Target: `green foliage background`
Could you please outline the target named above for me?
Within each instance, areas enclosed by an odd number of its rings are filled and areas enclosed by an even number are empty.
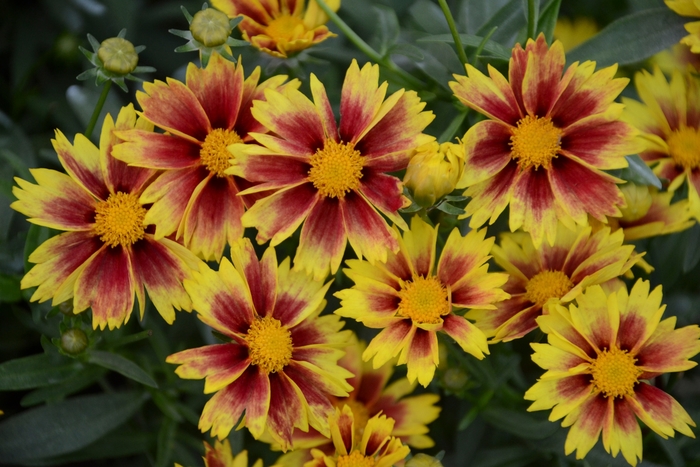
[[[179,7],[182,3],[191,13],[202,7],[199,2],[160,0],[36,0],[0,3],[0,297],[0,411],[0,465],[61,465],[170,466],[176,461],[185,465],[201,465],[202,435],[196,427],[199,414],[208,397],[202,394],[203,382],[180,380],[164,357],[178,350],[216,342],[210,331],[191,315],[180,312],[174,325],[168,327],[152,308],[140,323],[136,315],[121,330],[91,333],[88,317],[66,317],[48,304],[28,303],[32,291],[21,291],[18,284],[27,267],[27,254],[55,232],[28,224],[23,216],[11,210],[13,175],[31,180],[30,167],[60,168],[50,143],[55,127],[70,137],[84,131],[101,90],[92,83],[74,80],[88,65],[77,46],[88,47],[87,32],[101,41],[127,28],[127,40],[147,46],[138,63],[158,69],[145,79],[183,78],[187,63],[197,56],[172,52],[182,41],[166,31],[188,27]],[[566,430],[547,420],[547,413],[526,413],[522,394],[542,372],[528,358],[528,341],[491,346],[492,355],[481,363],[458,352],[451,353],[429,390],[442,393],[442,415],[430,428],[437,445],[429,453],[445,450],[444,466],[509,466],[627,465],[621,456],[614,460],[598,445],[583,462],[562,454]],[[447,84],[453,73],[464,74],[444,18],[436,0],[343,0],[339,15],[380,54],[409,72],[421,85],[416,89],[437,117],[427,131],[444,141],[460,135],[481,117],[472,112],[465,119]],[[594,18],[600,26],[613,25],[567,56],[567,61],[593,59],[604,65],[619,62],[629,77],[653,54],[682,38],[684,20],[667,10],[661,0],[542,0],[538,29],[551,34],[559,3],[561,16]],[[453,0],[448,2],[464,39],[469,59],[483,68],[487,62],[505,71],[511,45],[526,38],[526,0]],[[684,232],[639,243],[638,250],[649,252],[646,258],[656,269],[650,276],[653,285],[663,284],[667,315],[677,315],[679,327],[700,321],[700,226]],[[248,49],[237,49],[248,72],[260,64],[265,76],[282,73],[300,78],[308,92],[308,75],[313,71],[326,86],[331,102],[338,103],[343,76],[352,57],[363,62],[368,59],[341,34],[287,63]],[[644,427],[644,466],[700,466],[700,442],[682,436],[664,441]],[[700,369],[662,378],[661,385],[679,400],[696,422],[700,420]],[[55,344],[66,327],[83,327],[90,335],[90,349],[78,358],[62,354]],[[277,456],[241,430],[230,436],[234,452],[245,447],[270,465]],[[137,84],[129,83],[129,95],[113,87],[104,110],[115,116],[121,106],[134,101]],[[383,68],[381,77],[390,81],[390,90],[407,86],[401,77]],[[493,26],[498,26],[477,62],[476,47]],[[280,259],[295,252],[294,237],[277,249]],[[339,273],[332,291],[351,285]],[[454,375],[467,375],[467,384],[454,388]],[[489,229],[492,235],[506,228],[500,221]],[[337,308],[337,301],[329,296],[328,312]],[[454,221],[443,220],[445,232],[451,229]],[[632,85],[622,94],[635,97]],[[541,333],[526,340],[543,340]],[[629,177],[645,177],[644,171]]]

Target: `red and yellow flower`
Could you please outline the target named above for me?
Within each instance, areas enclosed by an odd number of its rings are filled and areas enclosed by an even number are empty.
[[[299,86],[297,80],[284,84],[286,76],[276,76],[258,85],[260,74],[259,66],[246,80],[240,60],[237,65],[213,53],[207,68],[201,69],[192,64],[187,67],[186,84],[173,79],[144,84],[144,92],[137,92],[137,98],[143,110],[143,116],[168,133],[163,134],[143,131],[138,129],[117,133],[126,142],[115,147],[115,156],[131,165],[162,170],[161,174],[141,195],[140,201],[145,204],[153,203],[144,222],[156,225],[156,239],[173,234],[196,254],[207,260],[219,259],[227,242],[232,243],[242,236],[243,230],[240,220],[247,202],[252,201],[238,195],[240,189],[249,186],[244,180],[225,174],[231,156],[225,148],[232,143],[250,143],[249,131],[266,131],[251,115],[252,100],[264,99],[264,90]]]
[[[620,215],[617,206],[625,202],[616,184],[621,181],[603,171],[628,166],[624,156],[635,152],[634,127],[619,120],[623,105],[612,102],[627,84],[628,79],[613,79],[617,68],[613,66],[594,72],[595,62],[574,63],[564,72],[565,57],[562,44],[556,40],[549,48],[542,34],[535,41],[529,39],[524,50],[519,44],[513,49],[509,70],[509,80],[489,65],[489,78],[470,65],[466,65],[468,77],[455,75],[457,81],[449,84],[460,102],[490,117],[470,128],[464,138],[467,168],[463,182],[468,188],[464,194],[473,198],[465,208],[472,228],[481,227],[488,219],[492,224],[509,204],[509,230],[521,229],[531,233],[535,244],[539,245],[545,236],[551,245],[557,232],[557,218],[572,229],[574,224],[587,225],[588,214],[604,223],[607,216]]]
[[[700,18],[700,1],[696,0],[665,0],[666,5],[676,13],[682,16]],[[700,53],[700,21],[696,21],[685,24],[685,28],[690,34],[682,39],[680,42],[690,47],[693,53]]]
[[[454,308],[465,308],[495,310],[495,303],[509,297],[500,287],[508,280],[508,274],[488,272],[488,253],[493,244],[493,238],[485,239],[486,231],[471,231],[463,238],[456,227],[449,235],[436,268],[435,266],[437,227],[433,228],[418,217],[413,217],[410,228],[399,240],[400,248],[397,254],[390,253],[385,263],[372,264],[359,260],[348,260],[344,273],[355,282],[354,287],[337,292],[335,296],[341,299],[341,308],[335,312],[341,316],[353,318],[369,327],[382,329],[363,353],[363,360],[373,359],[374,368],[378,368],[399,354],[398,364],[407,364],[407,376],[410,383],[416,380],[426,387],[433,378],[435,369],[439,362],[437,332],[442,331],[454,339],[464,351],[480,359],[489,353],[486,338],[483,332],[463,317],[454,313]]]
[[[431,112],[423,112],[424,105],[415,92],[400,90],[385,99],[387,83],[378,84],[379,66],[367,64],[360,68],[354,59],[347,72],[342,90],[340,109],[341,122],[337,125],[324,87],[312,73],[310,82],[314,103],[297,90],[290,89],[285,92],[269,90],[265,93],[267,100],[254,102],[253,114],[272,134],[253,133],[252,137],[262,146],[235,144],[229,148],[236,158],[227,172],[260,184],[241,192],[245,194],[274,189],[274,193],[258,201],[242,217],[243,226],[257,228],[257,242],[263,243],[271,239],[272,247],[287,238],[303,223],[299,246],[294,260],[295,266],[312,273],[319,280],[338,269],[348,241],[359,258],[366,257],[370,262],[386,260],[387,250],[396,251],[399,243],[381,213],[403,228],[407,228],[398,211],[404,204],[401,180],[385,173],[405,169],[416,147],[434,139],[421,133],[434,116]]]
[[[404,459],[410,452],[410,448],[402,444],[401,440],[391,435],[395,421],[385,415],[376,415],[357,428],[353,410],[346,404],[342,409],[336,408],[336,413],[328,417],[331,431],[331,438],[335,449],[335,453],[327,454],[317,449],[311,449],[313,459],[304,463],[302,467],[392,467]]]
[[[669,83],[657,66],[652,74],[644,70],[635,75],[635,85],[642,103],[632,99],[622,98],[626,107],[624,118],[639,129],[644,146],[639,156],[648,163],[659,177],[670,181],[668,191],[676,191],[687,179],[688,183],[688,196],[691,214],[700,221],[700,79],[690,74],[685,75],[675,70]]]
[[[559,223],[555,242],[551,246],[545,243],[536,248],[530,235],[523,233],[504,233],[499,244],[493,247],[491,252],[497,264],[510,274],[504,290],[510,294],[510,298],[496,304],[496,310],[472,310],[465,316],[476,321],[477,326],[494,342],[507,341],[522,337],[537,327],[536,319],[553,305],[570,302],[589,286],[603,284],[624,274],[644,255],[634,253],[634,245],[623,245],[624,239],[622,230],[611,233],[608,226],[593,232],[591,227],[579,227],[573,232]]]
[[[191,310],[191,302],[182,283],[201,262],[184,247],[168,239],[157,239],[147,228],[144,221],[150,211],[139,198],[156,174],[153,170],[131,167],[112,157],[113,147],[121,141],[115,134],[130,128],[147,135],[152,132],[153,126],[136,116],[133,105],[121,109],[116,122],[108,114],[104,120],[98,148],[82,134],[77,134],[72,145],[58,129],[52,143],[67,174],[48,169],[30,169],[37,185],[18,178],[12,193],[19,199],[10,206],[29,217],[30,222],[54,229],[67,231],[44,242],[29,257],[29,262],[37,264],[22,279],[21,288],[37,287],[30,300],[43,302],[52,298],[54,306],[73,298],[73,312],[79,313],[91,306],[93,313],[93,327],[114,329],[129,320],[136,295],[142,317],[145,310],[145,288],[156,309],[169,324],[175,320],[175,309]]]
[[[222,442],[216,440],[214,448],[208,443],[204,441],[205,455],[203,458],[205,467],[248,467],[248,453],[245,449],[239,453],[234,457],[231,450],[230,442],[226,439]],[[251,467],[263,467],[262,459],[258,459]],[[183,467],[176,463],[175,467]]]
[[[346,355],[338,361],[339,365],[351,372],[354,376],[348,380],[353,388],[348,397],[334,399],[334,405],[341,409],[345,404],[351,408],[357,428],[362,428],[371,417],[382,414],[394,420],[394,427],[390,434],[409,446],[420,449],[434,447],[434,442],[427,434],[429,430],[427,425],[437,419],[441,408],[435,405],[440,400],[437,394],[423,394],[406,397],[416,387],[404,377],[386,386],[393,373],[393,365],[387,364],[378,369],[373,369],[371,364],[362,361],[362,353],[367,346],[353,337],[346,349]],[[283,455],[276,462],[276,466],[295,467],[312,458],[310,449],[315,448],[327,454],[333,454],[334,448],[330,440],[311,428],[307,434],[298,430],[294,431],[294,451]]]
[[[217,393],[205,404],[198,427],[221,439],[226,437],[245,411],[242,423],[257,440],[266,429],[283,450],[290,449],[294,427],[306,432],[310,426],[329,437],[327,418],[333,410],[330,396],[345,397],[352,388],[345,380],[352,375],[336,363],[343,353],[350,331],[340,331],[344,324],[334,315],[318,316],[325,305],[324,295],[330,285],[310,280],[303,272],[291,271],[289,259],[285,259],[278,267],[274,248],[268,248],[259,262],[249,239],[243,239],[231,246],[233,264],[225,258],[221,261],[219,271],[214,271],[204,264],[185,285],[201,320],[228,338],[230,342],[181,351],[166,358],[166,362],[180,364],[175,373],[186,379],[205,379],[204,393]]]
[[[231,18],[242,15],[243,19],[239,25],[243,38],[256,48],[276,57],[285,58],[302,50],[308,48],[336,35],[330,32],[325,25],[329,18],[320,8],[315,0],[273,0],[269,1],[257,0],[212,0],[212,5],[225,13]],[[341,0],[326,0],[327,5],[336,12],[340,6]]]
[[[565,445],[566,455],[576,451],[576,459],[582,459],[595,444],[602,430],[603,447],[615,457],[620,451],[632,466],[642,459],[642,437],[637,418],[663,438],[674,436],[674,430],[694,438],[690,426],[696,426],[687,413],[674,398],[646,381],[664,373],[684,371],[698,365],[689,359],[700,352],[700,328],[696,325],[675,329],[675,316],[661,321],[665,306],[661,306],[662,294],[660,286],[650,292],[649,282],[638,280],[628,294],[626,287],[608,295],[598,286],[589,287],[568,309],[559,305],[552,307],[549,314],[537,318],[539,326],[548,336],[548,344],[533,343],[533,360],[546,371],[534,386],[526,392],[524,399],[534,401],[528,410],[552,410],[549,419],[553,421],[564,418],[562,425],[570,428]]]

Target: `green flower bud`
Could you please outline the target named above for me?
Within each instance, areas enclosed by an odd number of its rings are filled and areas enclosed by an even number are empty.
[[[58,305],[58,310],[64,315],[70,317],[75,316],[73,302],[72,300],[66,300]]]
[[[88,339],[86,333],[80,329],[76,328],[72,328],[62,333],[60,344],[63,351],[71,355],[76,355],[82,353],[88,347]]]
[[[208,9],[198,11],[193,17],[190,27],[190,31],[195,39],[206,47],[214,47],[222,45],[226,42],[232,31],[229,19],[227,15],[213,8],[206,8]]]
[[[444,386],[449,389],[453,391],[458,391],[464,388],[468,381],[468,376],[466,372],[460,368],[448,368],[443,375],[442,380]]]
[[[138,55],[132,43],[125,39],[118,37],[113,37],[102,42],[97,52],[98,58],[102,61],[105,70],[116,74],[125,75],[130,73],[135,70],[138,62]]]

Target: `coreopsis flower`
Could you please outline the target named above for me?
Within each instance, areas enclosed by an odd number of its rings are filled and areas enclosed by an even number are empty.
[[[665,0],[666,5],[675,12],[682,16],[700,18],[700,3],[696,0]],[[700,21],[693,22],[685,23],[685,28],[690,34],[682,39],[681,43],[688,45],[693,53],[700,53]]]
[[[234,457],[231,450],[230,442],[226,439],[222,442],[216,439],[214,448],[208,443],[204,441],[205,451],[205,455],[203,458],[205,467],[248,467],[248,453],[245,449],[239,453]],[[258,459],[251,467],[263,467],[262,459]],[[175,467],[183,467],[176,463]]]
[[[331,438],[335,449],[335,453],[327,454],[317,449],[312,449],[313,459],[304,463],[302,467],[326,467],[330,466],[343,467],[390,467],[405,459],[410,452],[410,448],[402,444],[401,440],[391,435],[394,424],[394,420],[384,415],[376,415],[368,420],[358,429],[359,420],[355,421],[353,410],[346,404],[342,409],[336,408],[336,413],[328,417],[331,430]]]
[[[198,427],[221,439],[226,437],[245,411],[244,424],[257,440],[266,429],[284,451],[291,446],[293,428],[305,431],[311,426],[326,436],[330,435],[326,419],[333,410],[330,396],[345,397],[352,388],[345,380],[352,375],[337,364],[351,331],[340,331],[344,324],[334,315],[318,316],[325,305],[324,295],[330,285],[311,280],[303,272],[291,271],[289,258],[278,265],[274,248],[268,248],[259,262],[250,240],[242,239],[230,247],[233,264],[224,257],[217,272],[204,265],[184,284],[200,319],[231,341],[182,351],[167,357],[166,362],[180,364],[175,371],[181,377],[187,379],[205,379],[204,393],[217,393],[205,404]]]
[[[297,0],[293,1],[285,0],[273,0],[269,1],[255,0],[212,0],[212,5],[226,14],[231,18],[242,15],[243,19],[238,26],[245,40],[258,49],[276,57],[285,58],[302,50],[310,47],[336,35],[330,32],[325,25],[329,18],[320,8],[315,0]],[[337,11],[340,6],[341,0],[327,0],[327,4],[333,11]]]
[[[626,98],[622,98],[626,107],[624,118],[639,129],[641,133],[640,138],[645,145],[639,156],[649,164],[660,178],[670,180],[668,191],[676,191],[687,179],[688,183],[688,198],[692,215],[700,220],[700,118],[700,79],[690,74],[685,75],[675,70],[669,83],[657,66],[653,73],[643,70],[635,75],[635,85],[642,102]]]
[[[47,240],[29,256],[29,262],[37,264],[22,279],[21,288],[37,287],[30,300],[43,302],[52,298],[54,306],[73,298],[73,313],[79,313],[91,306],[93,314],[93,327],[114,329],[129,320],[133,307],[135,294],[142,318],[145,310],[145,287],[152,302],[165,321],[171,324],[175,318],[174,309],[191,311],[191,301],[181,283],[201,262],[184,247],[168,239],[158,239],[148,230],[144,221],[150,211],[139,198],[157,172],[153,170],[131,167],[113,157],[113,147],[120,142],[116,134],[123,130],[134,129],[144,134],[152,133],[153,126],[136,116],[133,105],[121,109],[116,122],[108,114],[103,122],[99,149],[82,134],[77,134],[72,145],[58,129],[52,143],[67,174],[47,169],[31,169],[37,185],[18,178],[13,193],[18,199],[10,207],[28,216],[30,222],[66,232]]]
[[[632,466],[642,459],[642,437],[637,418],[663,438],[674,436],[674,430],[694,438],[690,427],[695,425],[688,414],[673,397],[646,381],[665,373],[684,371],[698,365],[689,359],[700,352],[700,328],[696,325],[675,329],[675,316],[661,320],[665,307],[661,305],[662,294],[660,285],[650,293],[649,281],[638,280],[628,294],[626,287],[607,295],[599,285],[590,287],[568,308],[558,305],[551,308],[550,313],[537,319],[541,329],[548,335],[548,344],[533,343],[533,361],[546,371],[534,386],[525,393],[525,400],[534,401],[528,411],[553,409],[548,419],[554,421],[563,418],[562,425],[570,428],[565,445],[566,455],[576,451],[576,459],[582,459],[596,443],[601,432],[604,448],[615,457],[620,451]]]
[[[557,232],[557,218],[573,229],[573,224],[586,225],[589,214],[603,222],[607,216],[619,215],[618,206],[624,202],[616,183],[621,181],[602,171],[628,166],[624,155],[635,153],[634,128],[619,119],[623,105],[612,102],[627,84],[628,79],[614,79],[616,65],[594,72],[595,62],[573,63],[563,74],[565,61],[562,44],[556,40],[549,48],[542,34],[534,41],[529,39],[524,50],[519,44],[513,50],[509,68],[509,81],[490,65],[488,78],[471,65],[466,65],[468,77],[455,75],[457,81],[449,84],[460,102],[490,117],[470,128],[464,138],[467,168],[463,180],[468,189],[464,194],[472,198],[465,209],[473,229],[479,227],[489,220],[492,224],[509,204],[509,230],[521,229],[531,233],[535,244],[539,245],[545,236],[551,245]]]
[[[240,189],[249,186],[245,181],[225,173],[232,155],[225,148],[232,143],[251,143],[250,131],[265,132],[264,128],[250,114],[253,99],[264,99],[264,90],[299,86],[296,80],[285,85],[286,76],[276,76],[258,85],[260,74],[259,67],[245,80],[242,63],[234,64],[213,53],[207,68],[201,69],[190,63],[187,69],[186,84],[173,79],[144,84],[144,91],[136,94],[143,111],[142,115],[168,133],[147,132],[137,129],[119,132],[118,136],[126,142],[114,148],[114,156],[132,165],[162,170],[158,178],[141,194],[140,202],[153,204],[145,218],[146,224],[155,224],[156,239],[174,234],[194,253],[206,260],[219,260],[226,244],[234,242],[243,235],[240,219],[249,200],[238,195]]]
[[[431,393],[405,397],[414,391],[415,385],[410,383],[406,378],[401,378],[386,386],[393,373],[393,365],[387,364],[377,369],[373,369],[371,364],[362,361],[362,353],[367,345],[353,337],[346,349],[346,354],[337,363],[355,376],[348,380],[353,389],[347,397],[336,398],[333,402],[336,407],[341,408],[346,405],[351,408],[358,429],[363,427],[370,418],[382,414],[394,420],[394,427],[390,434],[409,446],[420,449],[434,447],[434,442],[427,434],[429,430],[427,425],[435,420],[440,412],[440,408],[434,405],[439,401],[439,396]],[[309,449],[314,448],[331,455],[334,451],[333,442],[311,428],[308,433],[294,430],[294,450],[281,456],[274,465],[282,467],[295,467],[313,458]]]
[[[559,223],[555,242],[551,246],[545,243],[536,248],[531,235],[523,233],[504,233],[499,244],[493,247],[491,252],[497,264],[510,274],[504,290],[510,294],[510,298],[496,304],[496,310],[472,310],[465,316],[476,321],[476,325],[494,342],[507,341],[522,337],[537,327],[536,319],[554,304],[564,304],[573,300],[587,287],[607,282],[625,273],[640,259],[641,255],[635,254],[633,245],[623,245],[624,237],[622,231],[611,232],[608,226],[593,232],[591,227],[579,227],[573,232]]]
[[[256,202],[242,217],[243,225],[257,228],[257,242],[263,243],[270,239],[273,246],[287,238],[303,223],[299,245],[294,261],[296,267],[312,273],[319,280],[338,269],[348,241],[359,258],[366,257],[370,262],[386,260],[387,250],[396,251],[398,247],[397,239],[380,212],[402,228],[407,228],[398,211],[405,203],[401,180],[385,173],[405,169],[416,148],[434,139],[421,133],[434,117],[433,112],[421,112],[425,105],[414,91],[399,90],[385,99],[387,84],[378,85],[379,67],[368,63],[361,70],[354,59],[347,72],[342,89],[340,112],[342,116],[339,126],[335,121],[324,87],[312,73],[310,83],[314,103],[296,89],[283,93],[272,90],[266,91],[267,101],[255,101],[252,114],[271,132],[270,136],[253,132],[252,136],[261,146],[236,144],[229,148],[234,155],[233,167],[226,172],[260,184],[241,193],[245,194],[274,189],[278,191]]]
[[[455,227],[448,238],[436,267],[436,251],[437,227],[433,228],[417,216],[411,220],[411,228],[399,239],[400,249],[396,254],[390,253],[385,263],[372,264],[359,260],[349,260],[345,274],[356,283],[353,287],[338,292],[334,295],[341,299],[341,308],[335,312],[341,316],[353,318],[368,327],[383,329],[370,343],[362,355],[365,362],[373,358],[374,368],[378,368],[400,353],[398,364],[407,364],[407,376],[410,383],[416,380],[425,387],[433,378],[436,367],[439,363],[437,332],[441,331],[452,337],[463,350],[481,360],[488,351],[486,337],[482,331],[463,317],[454,312],[455,308],[495,310],[495,303],[509,297],[500,287],[508,280],[508,274],[488,272],[488,253],[493,244],[494,238],[485,239],[486,231],[471,231],[463,238]]]
[[[409,162],[404,179],[404,183],[413,193],[415,199],[422,207],[431,207],[444,196],[452,192],[458,184],[464,171],[464,150],[462,145],[449,142],[439,144],[433,141],[419,148]]]
[[[553,35],[554,39],[558,40],[562,43],[565,53],[596,35],[599,29],[597,24],[592,18],[584,17],[577,17],[572,20],[566,17],[562,17],[557,19],[555,26]]]
[[[658,53],[650,58],[650,64],[654,66],[658,66],[665,74],[670,75],[675,71],[700,73],[700,54],[692,53],[689,46],[679,43],[670,48]]]

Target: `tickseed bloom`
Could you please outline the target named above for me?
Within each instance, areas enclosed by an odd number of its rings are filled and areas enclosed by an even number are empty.
[[[680,187],[687,178],[688,184],[688,196],[691,214],[700,220],[700,107],[700,79],[689,74],[683,75],[679,71],[673,72],[670,84],[659,69],[655,68],[653,74],[644,70],[635,75],[635,85],[642,102],[631,99],[623,98],[626,109],[623,117],[641,131],[640,139],[645,145],[639,156],[648,163],[659,177],[670,181],[668,191],[674,191]]]
[[[329,396],[345,397],[352,388],[345,380],[352,375],[336,363],[343,353],[350,331],[340,331],[344,324],[334,315],[318,316],[325,305],[324,295],[330,285],[310,280],[303,272],[291,271],[288,258],[278,266],[274,248],[268,248],[259,262],[250,240],[242,239],[231,246],[232,263],[224,257],[217,272],[203,264],[192,280],[184,283],[201,320],[228,338],[230,342],[181,351],[166,358],[166,362],[180,364],[175,373],[186,379],[205,379],[204,393],[217,393],[205,404],[198,427],[204,432],[210,429],[212,436],[224,439],[246,411],[241,425],[247,427],[257,440],[266,429],[283,451],[291,448],[292,432],[295,427],[305,431],[311,426],[326,436],[330,436],[326,418],[334,411]]]
[[[675,12],[682,16],[700,18],[700,1],[696,0],[665,0],[666,5]],[[696,21],[694,22],[686,23],[685,28],[690,34],[682,39],[681,43],[685,44],[690,47],[693,53],[700,53],[700,21]]]
[[[205,467],[248,467],[248,453],[245,449],[234,457],[231,450],[230,442],[226,439],[222,442],[216,440],[214,448],[208,443],[204,441],[205,455],[203,458]],[[251,467],[263,467],[262,459],[258,459]],[[176,463],[175,467],[183,467]]]
[[[562,44],[565,52],[569,51],[597,34],[599,28],[593,19],[586,17],[577,17],[572,20],[564,17],[557,19],[553,35],[555,40],[559,40]]]
[[[355,375],[347,381],[354,388],[347,397],[334,399],[334,405],[340,409],[346,404],[353,412],[356,430],[363,428],[371,417],[382,414],[394,420],[394,427],[390,434],[409,446],[420,449],[434,447],[434,442],[427,434],[429,430],[427,425],[437,419],[441,409],[434,405],[440,400],[437,394],[423,394],[406,397],[416,387],[405,378],[399,379],[387,386],[394,369],[393,365],[387,364],[378,369],[373,369],[371,364],[362,361],[362,353],[367,346],[353,337],[346,349],[346,355],[339,360],[338,364]],[[331,454],[335,451],[332,442],[311,428],[307,434],[295,429],[294,436],[294,451],[281,456],[274,465],[282,467],[295,467],[312,458],[310,448],[315,448],[327,454]],[[356,432],[358,438],[362,436],[362,432]]]
[[[264,99],[263,90],[283,87],[286,76],[276,76],[258,85],[260,74],[259,66],[246,80],[241,63],[235,64],[214,53],[207,68],[201,69],[190,63],[187,69],[186,85],[174,79],[143,84],[145,92],[137,92],[137,98],[143,110],[143,116],[167,132],[166,134],[142,131],[138,129],[117,133],[125,142],[115,148],[115,156],[131,165],[162,170],[161,175],[141,194],[140,202],[153,205],[145,217],[145,224],[156,224],[156,239],[174,234],[194,253],[206,260],[219,260],[227,242],[232,243],[242,236],[243,230],[240,220],[248,200],[237,195],[240,189],[249,186],[244,180],[225,174],[231,155],[225,148],[232,143],[247,143],[251,141],[250,131],[265,132],[264,128],[252,117],[250,110],[254,99]],[[285,85],[295,87],[300,83],[293,81]]]
[[[464,351],[479,359],[489,353],[485,334],[463,317],[453,313],[455,308],[495,309],[495,303],[509,297],[500,287],[507,281],[509,275],[501,273],[488,273],[488,253],[493,244],[493,237],[485,240],[486,230],[471,231],[463,238],[456,227],[449,235],[436,268],[435,265],[437,230],[416,216],[411,220],[411,228],[399,239],[400,249],[397,254],[390,253],[386,263],[370,264],[360,260],[349,260],[345,274],[356,283],[353,287],[338,292],[334,295],[341,299],[341,308],[335,312],[341,316],[353,318],[369,327],[382,329],[363,353],[363,360],[373,359],[374,368],[378,368],[400,353],[398,364],[407,364],[407,376],[410,383],[416,380],[426,387],[433,378],[436,367],[439,363],[437,332],[442,331],[454,339]]]
[[[385,173],[404,169],[417,147],[434,139],[421,133],[434,117],[433,112],[422,112],[424,105],[414,91],[399,90],[385,99],[387,83],[378,84],[379,66],[367,64],[360,68],[354,59],[347,72],[342,90],[340,109],[341,121],[337,127],[324,87],[312,73],[310,82],[314,103],[295,89],[282,93],[272,90],[265,91],[267,101],[255,101],[252,114],[271,132],[270,136],[253,132],[252,137],[262,146],[235,144],[229,148],[234,155],[233,167],[226,172],[260,184],[241,193],[245,194],[275,189],[275,193],[260,200],[243,215],[243,226],[253,226],[258,230],[257,241],[263,243],[270,239],[273,246],[287,238],[303,223],[299,246],[295,258],[295,267],[311,272],[318,281],[338,270],[348,240],[358,258],[366,257],[370,262],[386,260],[387,250],[396,251],[398,247],[395,233],[387,224],[380,212],[402,228],[407,228],[398,211],[405,203],[400,180]]]
[[[589,287],[568,309],[559,305],[552,307],[549,314],[537,318],[539,326],[548,336],[548,344],[533,343],[533,361],[547,371],[525,395],[526,400],[534,401],[528,411],[553,409],[548,419],[554,421],[563,418],[562,426],[571,427],[564,446],[567,455],[575,450],[577,459],[583,458],[595,444],[601,431],[604,449],[615,457],[620,451],[632,466],[642,459],[642,435],[635,415],[649,428],[664,438],[674,435],[674,430],[694,438],[690,426],[696,426],[687,413],[674,398],[646,381],[664,373],[684,371],[698,365],[689,359],[700,352],[700,328],[696,325],[675,329],[675,316],[661,320],[665,307],[661,305],[661,286],[650,292],[649,281],[638,280],[628,294],[626,287],[608,295],[598,286]]]
[[[171,323],[175,320],[174,308],[191,311],[191,302],[182,284],[183,279],[189,277],[192,269],[198,269],[200,261],[184,247],[168,239],[156,239],[143,222],[149,211],[138,199],[155,174],[153,170],[130,167],[112,157],[113,146],[121,141],[116,135],[119,131],[135,128],[147,135],[154,128],[143,119],[137,119],[133,105],[121,109],[116,122],[108,114],[103,122],[99,150],[82,134],[76,135],[73,146],[58,129],[52,144],[67,174],[47,169],[31,169],[37,185],[18,178],[13,192],[17,199],[10,207],[28,216],[32,223],[67,232],[51,238],[38,247],[29,257],[29,261],[36,264],[22,279],[21,288],[38,287],[30,300],[42,302],[51,299],[57,305],[73,298],[73,313],[79,313],[91,306],[93,313],[93,327],[114,329],[129,320],[134,305],[134,293],[137,298],[142,318],[145,308],[145,287],[151,300],[166,322]]]
[[[542,34],[534,41],[529,39],[524,50],[519,44],[513,49],[509,70],[509,81],[490,65],[488,78],[471,65],[466,65],[468,77],[455,75],[456,81],[449,84],[459,101],[491,118],[471,126],[464,138],[467,168],[463,182],[468,188],[464,195],[472,198],[465,210],[472,228],[481,227],[488,219],[492,224],[509,204],[509,224],[511,232],[520,228],[532,234],[535,245],[539,245],[545,236],[551,245],[557,232],[557,218],[573,229],[574,222],[585,226],[589,214],[603,222],[607,216],[619,215],[618,205],[624,202],[616,183],[622,182],[602,171],[628,166],[624,155],[635,153],[634,128],[619,120],[623,105],[612,102],[627,84],[628,79],[613,79],[617,65],[594,72],[595,62],[573,63],[563,74],[565,61],[562,44],[556,40],[549,49]]]
[[[679,43],[659,53],[650,58],[650,64],[657,66],[667,75],[672,75],[674,71],[691,72],[700,73],[700,54],[692,53],[690,47],[681,43]]]
[[[454,190],[462,176],[464,171],[464,149],[462,145],[449,142],[439,144],[433,141],[418,148],[416,153],[409,162],[404,179],[404,183],[412,192],[417,203],[424,207],[431,207],[440,199]]]
[[[634,245],[623,245],[624,238],[622,231],[611,233],[609,227],[604,227],[593,233],[591,227],[579,227],[573,232],[559,223],[556,239],[553,245],[543,244],[536,248],[530,235],[523,233],[504,233],[499,244],[493,247],[491,252],[497,264],[510,274],[504,290],[510,294],[510,298],[496,304],[496,310],[472,310],[465,316],[476,321],[476,325],[494,342],[507,341],[522,337],[537,327],[536,319],[554,304],[563,304],[571,301],[587,287],[597,284],[602,284],[627,272],[642,256],[634,253]]]
[[[212,5],[232,18],[243,14],[243,21],[239,24],[239,28],[245,40],[258,49],[279,58],[285,58],[334,36],[325,25],[329,18],[320,8],[315,0],[272,0],[268,1],[258,0],[212,0]],[[333,11],[337,11],[340,6],[341,0],[327,0],[327,4]]]
[[[401,440],[391,435],[394,424],[394,420],[384,415],[376,415],[368,420],[358,429],[355,423],[360,424],[360,420],[356,420],[353,411],[350,406],[346,405],[341,409],[337,408],[335,414],[329,416],[329,424],[331,428],[331,438],[335,449],[335,453],[327,454],[317,449],[312,449],[313,459],[304,463],[302,467],[391,467],[403,460],[410,452],[410,448],[402,444]]]

